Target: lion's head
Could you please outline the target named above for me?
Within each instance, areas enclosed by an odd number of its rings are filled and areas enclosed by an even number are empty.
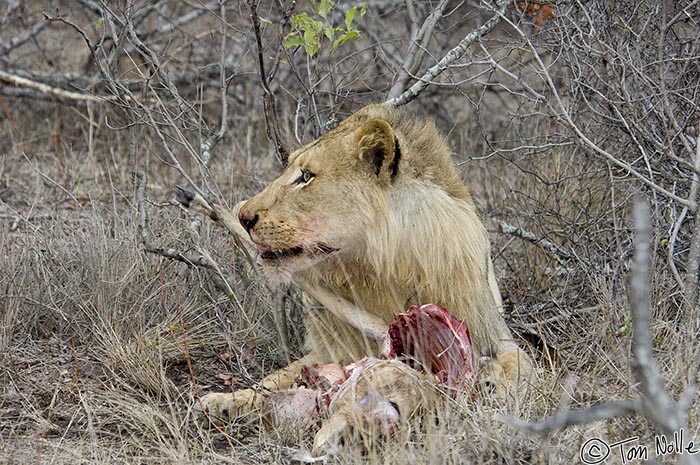
[[[377,208],[382,208],[386,192],[399,175],[401,160],[400,140],[386,120],[372,116],[377,113],[377,107],[369,107],[354,115],[337,128],[309,145],[291,154],[286,168],[281,175],[257,195],[244,204],[240,211],[239,220],[257,246],[263,266],[276,272],[293,273],[317,264],[334,256],[344,261],[364,252],[362,241],[363,232],[375,219]]]

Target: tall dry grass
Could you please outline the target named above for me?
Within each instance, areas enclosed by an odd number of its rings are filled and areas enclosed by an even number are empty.
[[[299,432],[265,431],[253,418],[218,430],[198,424],[193,411],[197,396],[204,391],[247,386],[284,362],[272,314],[273,298],[255,276],[248,286],[238,279],[234,294],[239,304],[222,296],[205,272],[142,252],[130,178],[110,164],[112,154],[85,158],[86,149],[73,142],[61,161],[51,150],[50,126],[33,122],[30,115],[15,111],[3,129],[13,142],[2,162],[3,206],[24,219],[3,221],[0,237],[3,265],[0,277],[2,370],[1,434],[0,456],[5,463],[288,463],[310,447],[311,436]],[[653,430],[644,420],[633,417],[571,428],[547,438],[532,437],[510,426],[504,416],[538,420],[564,408],[584,407],[600,401],[637,395],[628,367],[630,334],[624,324],[628,311],[624,290],[611,297],[609,283],[596,276],[576,277],[571,289],[590,289],[589,294],[571,297],[576,305],[596,307],[592,311],[537,326],[537,318],[522,312],[525,303],[548,300],[533,290],[549,289],[552,302],[569,292],[567,279],[534,271],[557,265],[555,260],[533,247],[494,233],[494,249],[501,249],[497,262],[505,289],[509,291],[516,330],[526,323],[529,333],[544,341],[551,352],[530,351],[539,357],[541,374],[526,399],[516,406],[492,405],[488,399],[456,402],[441,398],[434,414],[401,442],[389,442],[367,453],[361,445],[349,446],[330,463],[563,463],[577,460],[579,448],[586,439],[596,436],[614,441],[638,435],[640,444],[653,445]],[[674,323],[660,318],[655,328],[658,362],[676,397],[697,374],[695,370],[697,322],[680,319]],[[151,228],[159,242],[186,248],[189,219],[175,208],[151,208]],[[203,240],[219,262],[231,267],[235,249],[223,232],[205,224]],[[507,173],[505,163],[498,177],[511,176],[519,185],[515,198],[545,204],[551,199],[531,180]],[[578,186],[563,188],[570,203],[585,183],[602,197],[596,202],[604,215],[606,197],[600,179],[577,177]],[[490,213],[519,214],[517,206],[495,195],[484,200]],[[577,171],[571,164],[540,165],[540,175],[562,176]],[[290,315],[294,353],[299,355],[302,332],[296,314]],[[219,180],[224,187],[242,196],[249,188]],[[655,292],[657,312],[662,315],[667,296]],[[697,433],[697,402],[690,415],[693,432]],[[548,223],[530,223],[532,227],[552,228]],[[477,182],[487,184],[488,168]],[[560,206],[559,214],[571,214]]]
[[[0,463],[296,463],[311,446],[312,435],[297,431],[265,431],[254,417],[218,429],[199,424],[193,410],[201,392],[247,387],[286,362],[273,316],[278,299],[255,272],[246,266],[225,233],[204,222],[201,243],[234,278],[233,296],[223,295],[206,271],[142,252],[129,156],[133,153],[149,177],[150,227],[155,243],[191,250],[190,218],[174,207],[156,205],[167,200],[171,188],[183,180],[163,159],[161,141],[143,127],[130,127],[124,115],[113,108],[0,95],[0,392]],[[455,401],[436,395],[434,412],[406,436],[366,451],[361,437],[332,459],[329,463],[448,464],[578,463],[579,449],[586,440],[597,436],[611,443],[636,436],[639,444],[653,448],[655,430],[646,420],[635,416],[572,427],[541,439],[511,427],[507,417],[536,420],[565,409],[585,407],[601,401],[639,396],[628,366],[631,328],[625,287],[631,249],[628,198],[639,186],[616,176],[604,165],[570,141],[543,149],[523,149],[531,139],[554,132],[547,117],[511,118],[510,109],[498,111],[501,98],[479,93],[443,96],[436,90],[412,109],[433,116],[450,139],[465,179],[471,185],[491,232],[497,272],[505,298],[508,321],[537,360],[540,372],[527,397],[517,405],[497,405],[487,398]],[[280,169],[269,153],[256,93],[257,82],[237,76],[230,128],[215,157],[211,171],[217,187],[230,205],[260,189]],[[669,221],[656,211],[657,243],[652,286],[655,356],[675,399],[690,385],[696,384],[700,326],[696,312],[685,310],[664,262],[662,240]],[[79,41],[67,30],[52,30],[47,50],[65,58],[53,68],[32,54],[31,44],[14,57],[18,65],[42,64],[35,71],[67,72],[83,62]],[[539,247],[498,231],[500,221],[512,223],[565,247],[582,260],[564,265]],[[293,357],[302,352],[303,325],[293,298],[287,307]],[[207,117],[218,114],[215,102],[195,88],[188,95]],[[690,436],[700,439],[699,405],[696,399],[689,408]],[[279,104],[284,121],[294,121],[295,95]],[[471,27],[452,18],[448,35]],[[345,111],[364,98],[349,94]],[[370,17],[367,26],[381,26],[382,17]],[[309,122],[301,137],[308,139],[314,129]]]

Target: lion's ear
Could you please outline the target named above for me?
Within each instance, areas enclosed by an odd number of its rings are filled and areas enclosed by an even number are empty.
[[[390,125],[385,121],[381,119],[372,119],[355,131],[355,139],[359,147],[359,157],[377,177],[381,184],[388,185],[394,180],[398,173],[399,162],[401,155],[398,141]]]

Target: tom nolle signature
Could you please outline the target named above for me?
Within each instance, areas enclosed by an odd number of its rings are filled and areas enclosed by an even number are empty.
[[[636,460],[649,460],[650,452],[650,446],[639,444],[639,437],[632,437],[613,443],[608,443],[602,439],[594,437],[585,442],[581,448],[579,455],[582,462],[588,465],[604,463],[612,455],[618,456],[623,464]],[[657,435],[654,440],[653,452],[656,457],[661,457],[673,454],[679,455],[700,453],[700,445],[685,436],[684,430],[680,429],[671,436]]]

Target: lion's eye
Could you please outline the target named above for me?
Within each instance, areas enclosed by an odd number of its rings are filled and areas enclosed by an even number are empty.
[[[294,180],[293,184],[298,185],[306,184],[310,182],[315,176],[314,174],[308,171],[304,170],[302,170],[301,174],[298,178]]]

